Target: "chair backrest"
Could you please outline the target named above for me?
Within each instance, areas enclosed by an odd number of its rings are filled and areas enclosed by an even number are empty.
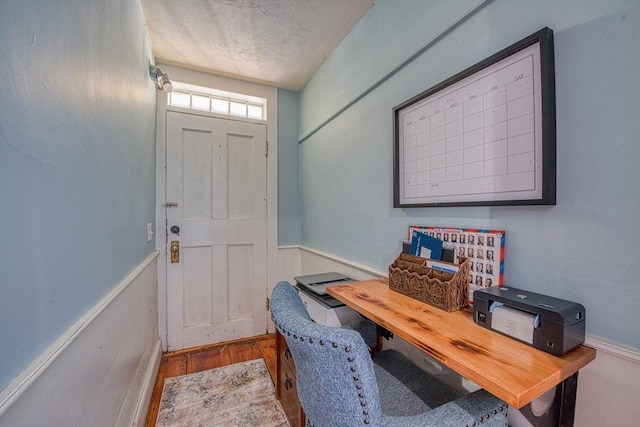
[[[379,395],[372,362],[367,346],[358,332],[351,330],[321,325],[313,322],[297,292],[288,282],[279,282],[272,291],[270,302],[272,317],[277,328],[284,337],[293,356],[297,373],[297,385],[298,397],[310,424],[317,427],[380,425],[382,418]]]

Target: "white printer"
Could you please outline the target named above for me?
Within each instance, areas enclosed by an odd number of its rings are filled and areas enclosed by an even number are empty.
[[[335,272],[328,272],[294,277],[300,296],[304,303],[311,318],[317,323],[329,326],[338,327],[361,320],[363,317],[353,310],[327,293],[326,288],[330,286],[345,284],[354,280],[342,274]]]

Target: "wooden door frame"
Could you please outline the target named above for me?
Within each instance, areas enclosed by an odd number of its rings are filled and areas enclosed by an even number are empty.
[[[267,295],[270,295],[272,288],[278,279],[277,274],[277,166],[277,89],[265,86],[161,64],[161,68],[175,81],[255,96],[267,99],[267,121],[261,121],[167,106],[167,92],[157,91],[156,159],[156,200],[155,247],[159,251],[158,262],[158,318],[159,336],[162,341],[163,351],[167,351],[168,322],[166,261],[167,257],[166,208],[162,207],[166,192],[166,155],[167,151],[166,134],[166,118],[168,110],[188,114],[254,123],[266,124],[269,149],[267,160],[267,262]],[[268,332],[274,332],[273,325],[266,311]]]

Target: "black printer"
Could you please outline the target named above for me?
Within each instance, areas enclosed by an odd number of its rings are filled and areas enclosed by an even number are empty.
[[[475,323],[479,325],[498,332],[528,344],[538,349],[560,357],[583,343],[585,336],[585,322],[586,312],[585,307],[580,304],[520,289],[508,287],[494,286],[477,290],[473,293],[473,312]]]

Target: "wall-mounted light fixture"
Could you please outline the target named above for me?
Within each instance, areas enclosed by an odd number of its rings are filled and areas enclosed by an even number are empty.
[[[164,90],[168,92],[172,92],[172,84],[168,77],[168,75],[162,72],[160,68],[154,65],[150,65],[150,74],[151,78],[155,81],[156,85],[159,90]]]

